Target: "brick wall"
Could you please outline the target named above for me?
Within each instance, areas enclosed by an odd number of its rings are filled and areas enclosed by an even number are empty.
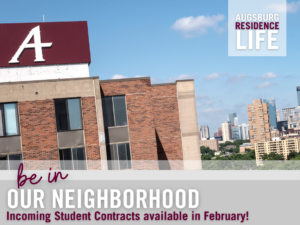
[[[98,131],[97,118],[95,101],[95,97],[82,97],[81,100],[82,107],[83,121],[83,125],[85,137],[85,143],[86,157],[88,161],[88,169],[91,170],[95,169],[100,171],[101,167],[101,161],[99,140]]]
[[[176,85],[155,86],[151,86],[150,79],[143,79],[137,80],[111,82],[100,82],[101,90],[103,96],[126,95],[126,99],[128,118],[130,141],[131,151],[133,163],[133,169],[149,169],[149,164],[152,169],[183,169],[183,156],[182,147],[180,126]],[[167,163],[157,165],[150,162],[147,164],[140,164],[134,160],[172,160]],[[171,161],[174,160],[179,160],[173,164]]]
[[[129,131],[131,152],[132,159],[133,169],[158,169],[158,165],[156,162],[140,163],[136,162],[136,160],[158,160],[157,151],[155,131],[153,116],[152,100],[151,95],[151,84],[150,79],[144,79],[140,80],[136,80],[112,82],[100,82],[101,91],[103,96],[107,96],[126,95],[126,99],[128,118]]]
[[[22,142],[23,160],[59,160],[57,144],[56,123],[54,107],[54,100],[41,100],[39,101],[26,101],[18,103],[19,110],[20,126],[20,130],[22,138]],[[26,168],[27,169],[35,169],[42,165],[37,164]],[[58,169],[58,163],[56,166],[52,166],[53,169]]]
[[[178,104],[176,84],[172,85],[160,86],[152,86],[153,111],[155,127],[157,135],[158,149],[158,156],[159,160],[170,160],[170,169],[183,169],[183,162],[182,164],[183,157],[181,135],[179,116]],[[174,160],[179,160],[176,162],[171,163]],[[165,166],[167,165],[163,164]]]

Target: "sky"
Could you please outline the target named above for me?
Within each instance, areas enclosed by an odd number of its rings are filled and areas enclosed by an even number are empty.
[[[46,22],[69,21],[88,21],[91,56],[90,76],[99,76],[101,80],[115,78],[128,78],[142,76],[150,76],[153,83],[168,83],[183,79],[194,79],[195,85],[198,125],[209,125],[211,136],[222,123],[226,121],[229,113],[236,112],[240,123],[248,123],[247,112],[247,105],[252,103],[254,99],[269,99],[274,98],[281,115],[281,109],[287,107],[297,107],[296,87],[300,85],[299,79],[300,71],[300,1],[288,1],[287,14],[287,57],[228,57],[228,35],[227,28],[228,4],[226,0],[91,0],[80,1],[76,0],[26,1],[10,1],[1,1],[0,14],[0,23],[11,23],[42,22],[44,14]]]

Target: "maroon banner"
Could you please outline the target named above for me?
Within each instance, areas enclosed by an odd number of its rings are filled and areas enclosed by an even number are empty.
[[[8,24],[0,24],[0,67],[32,66],[37,65],[70,64],[79,63],[90,63],[91,61],[89,43],[87,21],[81,21],[79,22],[52,22],[30,23]]]

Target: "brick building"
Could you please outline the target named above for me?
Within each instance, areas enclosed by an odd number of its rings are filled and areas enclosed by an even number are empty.
[[[270,123],[269,114],[268,103],[263,103],[261,99],[257,99],[252,101],[253,104],[247,106],[249,123],[250,137],[251,145],[253,145],[258,142],[270,141],[271,140],[271,136]]]
[[[13,24],[14,27],[22,27],[21,31],[26,33],[17,34],[22,38],[15,43],[10,41],[6,46],[0,42],[0,50],[6,48],[9,54],[4,54],[0,58],[0,169],[15,169],[18,162],[22,161],[27,169],[48,169],[50,164],[53,169],[166,169],[201,169],[201,160],[198,134],[194,84],[193,80],[187,80],[166,84],[151,84],[150,77],[110,80],[99,80],[99,77],[90,77],[88,67],[90,60],[89,50],[84,43],[88,42],[86,22],[77,22],[76,26],[72,23]],[[35,49],[31,49],[23,43],[15,54],[17,48],[27,35],[30,30],[29,35],[49,34],[42,36],[42,42],[53,42],[53,48],[41,48],[45,59],[35,65],[34,57]],[[83,45],[79,55],[67,39],[55,40],[59,33],[54,29],[58,26],[66,31],[60,35],[81,32]],[[69,60],[61,62],[59,57],[61,49],[54,48],[54,46],[64,46],[69,51],[75,51]],[[7,40],[5,35],[9,32],[11,24],[0,24],[0,28],[8,32],[0,33],[0,38]],[[16,56],[22,46],[24,47],[22,55]],[[19,60],[18,65],[12,60]],[[50,34],[57,32],[55,37]],[[160,161],[165,162],[163,166]],[[38,34],[37,27],[40,29]]]
[[[213,150],[218,151],[219,151],[219,141],[216,139],[212,139],[208,140],[200,140],[200,147],[203,146],[208,147]]]

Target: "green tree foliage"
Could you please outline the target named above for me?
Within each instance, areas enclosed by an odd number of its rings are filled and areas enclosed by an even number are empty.
[[[203,156],[202,159],[203,160],[211,160],[212,158],[213,157],[209,154],[207,154]]]
[[[204,156],[208,154],[209,155],[212,157],[214,157],[215,153],[216,152],[208,147],[202,146],[200,148],[201,155]],[[203,157],[201,158],[204,160],[205,160]]]
[[[291,152],[287,157],[288,160],[300,160],[300,153],[295,152]]]
[[[263,160],[284,160],[284,159],[283,155],[275,153],[276,152],[272,152],[269,154],[264,154],[262,157]]]

